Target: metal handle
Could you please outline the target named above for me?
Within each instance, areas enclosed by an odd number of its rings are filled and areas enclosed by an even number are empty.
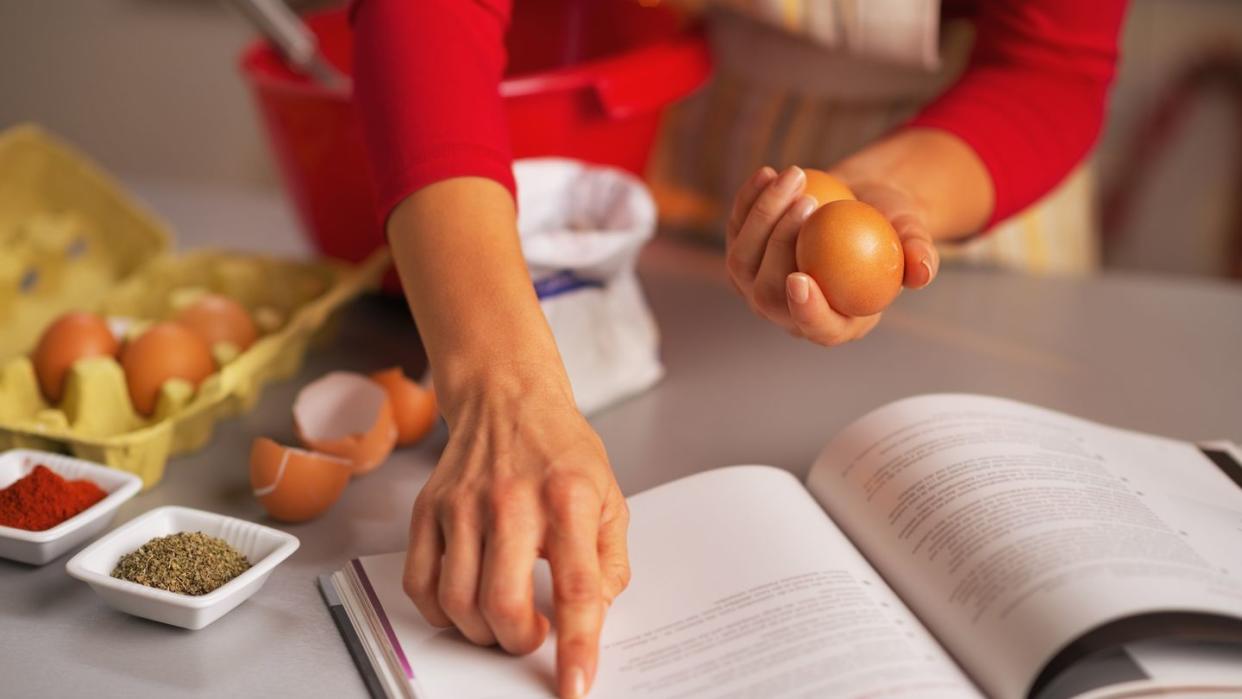
[[[281,0],[230,0],[271,43],[275,45],[290,64],[298,71],[325,85],[335,86],[347,83],[347,78],[329,63],[320,52],[316,38],[307,25]]]

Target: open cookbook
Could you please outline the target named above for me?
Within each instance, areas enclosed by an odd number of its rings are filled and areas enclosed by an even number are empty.
[[[785,471],[763,466],[733,466],[684,478],[630,497],[632,584],[613,604],[606,621],[593,697],[1057,697],[1212,696],[1242,696],[1242,464],[1233,445],[1200,446],[1105,426],[1010,400],[970,395],[928,395],[893,402],[859,419],[829,442],[802,483]],[[403,552],[356,559],[319,583],[372,694],[427,699],[548,697],[554,692],[554,642],[521,659],[472,645],[454,631],[428,626],[402,592]],[[537,568],[538,603],[549,612],[548,575]]]

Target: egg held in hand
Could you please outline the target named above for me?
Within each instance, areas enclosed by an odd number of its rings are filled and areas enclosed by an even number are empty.
[[[796,246],[796,264],[798,269],[813,278],[834,310],[848,316],[869,316],[883,311],[900,293],[904,271],[904,255],[900,240],[889,221],[873,206],[854,200],[839,200],[824,205],[809,216],[800,229]]]
[[[169,379],[183,379],[197,389],[198,385],[216,370],[208,343],[186,327],[172,322],[162,322],[152,326],[136,339],[126,344],[121,353],[121,365],[125,375],[130,397],[136,411],[148,417],[154,412],[161,387]]]
[[[31,357],[33,368],[40,388],[45,398],[52,404],[58,404],[63,397],[64,381],[69,370],[78,360],[90,357],[115,356],[119,345],[104,318],[94,314],[83,312],[70,312],[62,315],[45,329]]]
[[[223,342],[231,343],[238,351],[244,351],[254,342],[258,334],[256,326],[249,313],[240,303],[226,296],[210,293],[205,294],[177,313],[175,320],[200,336],[211,346]]]
[[[830,202],[842,200],[856,200],[856,196],[848,186],[840,179],[824,171],[804,167],[805,182],[803,194],[813,197],[820,207]]]

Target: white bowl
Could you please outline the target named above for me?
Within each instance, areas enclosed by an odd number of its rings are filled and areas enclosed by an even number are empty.
[[[174,506],[167,506],[154,509],[117,528],[70,559],[66,566],[68,574],[87,583],[111,606],[134,615],[188,629],[201,629],[242,603],[262,586],[275,567],[298,548],[299,540],[294,536],[266,526],[209,512]],[[177,533],[196,531],[223,539],[249,560],[252,566],[242,574],[209,593],[199,596],[176,593],[112,577],[111,573],[122,556],[136,550],[153,538]]]
[[[62,455],[33,450],[15,449],[0,454],[0,488],[4,488],[31,472],[39,464],[68,479],[88,479],[108,493],[104,499],[76,515],[47,530],[32,531],[0,525],[0,557],[36,565],[42,565],[58,557],[80,543],[91,538],[107,527],[114,517],[117,509],[141,489],[141,479],[132,474],[98,464]]]

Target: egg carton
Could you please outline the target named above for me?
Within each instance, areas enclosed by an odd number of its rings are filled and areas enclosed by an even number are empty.
[[[265,383],[295,374],[313,338],[324,329],[330,315],[351,298],[376,285],[390,263],[386,249],[356,266],[334,261],[292,261],[241,253],[204,250],[170,257],[166,252],[170,238],[163,223],[132,201],[117,184],[82,156],[34,126],[19,126],[0,134],[0,329],[0,449],[27,448],[67,453],[137,474],[147,488],[161,480],[168,457],[199,448],[208,443],[216,420],[252,408]],[[50,320],[71,309],[99,312],[132,335],[151,322],[169,317],[188,299],[209,291],[230,296],[249,309],[262,335],[245,351],[229,353],[224,345],[214,348],[219,369],[196,388],[181,380],[170,380],[162,386],[153,415],[145,416],[134,411],[120,365],[111,357],[81,360],[67,374],[62,402],[51,406],[40,392],[29,353]]]

